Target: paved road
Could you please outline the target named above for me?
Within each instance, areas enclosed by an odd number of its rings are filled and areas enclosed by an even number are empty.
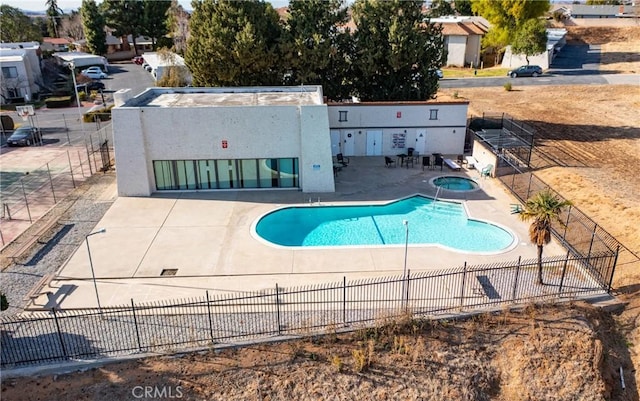
[[[619,84],[640,85],[640,74],[613,74],[599,70],[599,65],[601,61],[599,45],[565,45],[561,51],[556,56],[550,68],[539,78],[511,78],[506,76],[502,77],[446,79],[440,81],[440,88],[489,87],[501,86],[510,81],[514,86],[549,85],[588,85]]]
[[[31,124],[42,129],[44,146],[67,146],[71,143],[76,145],[84,143],[86,136],[104,127],[105,123],[81,123],[81,115],[90,110],[95,105],[85,101],[80,109],[76,106],[57,109],[50,109],[44,108],[36,110],[36,115],[32,117],[30,121],[25,122],[15,113],[10,114],[16,124]],[[132,88],[134,94],[138,94],[147,88],[154,85],[153,77],[138,65],[132,63],[112,64],[109,69],[109,78],[102,80],[105,85],[104,96],[107,104],[113,103],[113,92],[123,88]],[[1,143],[4,147],[5,139],[0,134]]]

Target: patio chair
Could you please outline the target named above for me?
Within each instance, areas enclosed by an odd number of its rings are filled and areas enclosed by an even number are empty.
[[[481,177],[486,177],[491,175],[491,172],[493,168],[493,166],[492,164],[488,164],[481,169],[480,174]]]
[[[431,161],[429,156],[423,156],[422,159],[422,169],[424,172],[425,167],[431,168]]]
[[[337,162],[341,164],[346,167],[349,163],[349,161],[350,161],[348,157],[344,157],[342,153],[338,153],[336,156],[337,160]]]
[[[397,162],[390,157],[386,156],[385,157],[385,167],[387,167],[387,168],[392,166],[395,167],[395,163]]]

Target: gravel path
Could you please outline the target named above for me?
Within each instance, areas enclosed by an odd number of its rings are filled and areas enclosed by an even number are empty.
[[[115,172],[110,172],[106,174],[97,174],[90,178],[81,186],[75,189],[73,193],[60,202],[22,235],[26,236],[53,220],[55,224],[41,236],[39,240],[14,263],[5,258],[4,265],[8,265],[0,274],[0,288],[7,297],[9,308],[4,311],[0,312],[0,317],[13,316],[23,311],[26,304],[24,298],[37,282],[45,275],[56,272],[84,241],[85,235],[89,234],[98,222],[114,202],[116,198],[104,200],[104,193],[115,183],[116,177]],[[8,253],[12,251],[11,246],[20,246],[19,240],[17,243],[8,246],[4,251]]]

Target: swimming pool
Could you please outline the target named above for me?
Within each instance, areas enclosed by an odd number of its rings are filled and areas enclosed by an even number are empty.
[[[471,191],[479,189],[478,183],[472,179],[464,177],[454,176],[443,176],[432,179],[431,183],[435,186],[440,187],[444,189],[455,191]]]
[[[406,232],[402,221],[407,219],[409,230],[408,244],[436,245],[464,252],[498,253],[505,250],[515,243],[515,237],[508,230],[488,222],[469,219],[462,203],[437,200],[417,195],[382,205],[332,206],[313,206],[287,207],[270,212],[257,220],[252,229],[257,236],[272,244],[288,247],[380,246],[404,245]]]

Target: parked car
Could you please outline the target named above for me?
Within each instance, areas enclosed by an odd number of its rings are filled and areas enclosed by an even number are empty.
[[[535,65],[524,65],[515,69],[508,71],[507,75],[513,78],[520,77],[528,77],[526,76],[536,77],[542,74],[542,67]]]
[[[15,130],[12,134],[7,140],[8,146],[30,146],[41,142],[42,138],[40,131],[37,128],[29,126],[24,126]]]
[[[104,90],[105,88],[104,82],[96,81],[95,80],[90,82],[77,85],[77,89],[80,91],[84,91],[86,88],[86,91],[95,91]]]
[[[89,68],[81,71],[81,74],[89,78],[96,79],[102,79],[107,78],[107,74],[103,72],[100,68],[101,67],[91,67]]]

